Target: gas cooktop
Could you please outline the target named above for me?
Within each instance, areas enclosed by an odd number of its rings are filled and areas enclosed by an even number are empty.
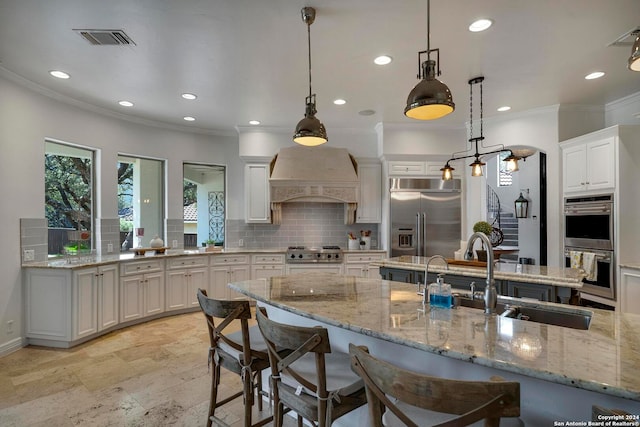
[[[324,246],[320,247],[290,246],[287,250],[287,254],[286,258],[288,263],[338,263],[342,262],[342,249],[338,246]]]

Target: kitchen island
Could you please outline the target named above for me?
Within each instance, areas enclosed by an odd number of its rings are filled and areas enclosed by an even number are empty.
[[[256,300],[267,307],[269,315],[277,321],[302,325],[323,324],[329,328],[333,347],[346,352],[349,342],[368,346],[372,354],[409,369],[451,378],[468,379],[486,379],[495,374],[521,383],[522,419],[530,426],[554,425],[554,421],[587,421],[590,417],[592,404],[621,409],[640,415],[640,384],[637,373],[640,362],[640,316],[590,309],[592,319],[588,330],[579,330],[496,316],[485,316],[481,310],[462,307],[454,309],[432,309],[424,307],[414,285],[382,280],[318,273],[275,277],[265,279],[230,283],[231,288]],[[568,309],[565,305],[538,302],[539,306]]]

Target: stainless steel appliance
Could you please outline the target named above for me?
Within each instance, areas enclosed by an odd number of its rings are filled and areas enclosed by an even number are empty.
[[[304,246],[291,246],[287,248],[286,258],[286,262],[295,264],[304,263],[310,263],[314,264],[321,263],[342,263],[343,254],[341,248],[338,246],[323,246],[320,248],[308,248]]]
[[[571,264],[570,252],[572,251],[595,254],[597,273],[595,280],[589,280],[583,279],[582,293],[594,295],[616,301],[615,284],[614,221],[614,201],[612,193],[592,196],[565,198],[564,209],[564,244],[565,266],[570,268]]]
[[[613,194],[595,196],[571,198],[565,198],[564,213],[565,237],[564,241],[566,246],[606,250],[613,250],[614,237],[613,210]]]
[[[565,246],[565,265],[567,268],[571,266],[570,252],[574,251],[595,253],[597,272],[595,280],[583,279],[583,285],[581,292],[609,299],[614,301],[616,300],[615,285],[615,273],[614,252],[586,248],[570,247]]]
[[[457,179],[446,181],[439,179],[423,179],[391,178],[390,184],[391,257],[404,255],[425,256],[442,255],[446,257],[453,257],[455,251],[459,249],[461,232],[461,181]]]

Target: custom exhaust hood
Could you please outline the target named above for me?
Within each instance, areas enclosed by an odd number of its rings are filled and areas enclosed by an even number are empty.
[[[346,149],[330,147],[309,147],[297,146],[284,148],[272,159],[270,166],[270,189],[272,220],[273,224],[281,224],[281,203],[292,202],[320,202],[341,203],[345,204],[345,224],[353,224],[355,220],[355,213],[359,197],[359,180],[357,172],[357,163]]]

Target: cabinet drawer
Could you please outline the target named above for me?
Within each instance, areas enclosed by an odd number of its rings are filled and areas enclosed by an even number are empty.
[[[228,254],[230,255],[216,255],[211,258],[211,264],[217,266],[221,265],[238,264],[249,264],[249,255],[245,254],[238,254],[234,255]]]
[[[354,254],[356,253],[345,253],[345,259],[347,263],[365,263],[382,260],[385,256],[385,254],[381,253],[378,254],[374,253]]]
[[[283,264],[285,259],[285,254],[261,254],[257,255],[252,255],[252,264]]]
[[[188,256],[186,257],[180,257],[173,259],[167,260],[167,269],[177,269],[189,267],[204,267],[208,266],[208,256]]]
[[[128,262],[121,264],[121,274],[126,275],[160,271],[164,268],[163,260],[147,260],[143,261]]]

